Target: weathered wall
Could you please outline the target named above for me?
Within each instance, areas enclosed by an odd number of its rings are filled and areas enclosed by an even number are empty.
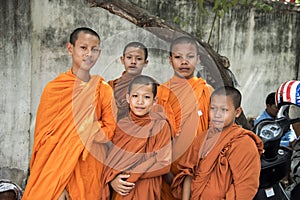
[[[243,94],[243,105],[245,112],[248,116],[257,116],[264,108],[265,97],[271,92],[275,91],[282,82],[299,77],[297,73],[297,67],[299,71],[299,62],[296,67],[296,59],[300,57],[299,51],[297,54],[297,36],[299,43],[299,34],[297,35],[296,13],[284,13],[278,12],[271,14],[267,14],[251,10],[239,10],[239,12],[229,12],[227,17],[222,22],[222,33],[220,53],[227,56],[231,61],[231,69],[236,75],[240,85],[240,88]]]
[[[231,63],[231,69],[235,74],[240,86],[239,88],[243,95],[243,108],[247,116],[256,117],[265,107],[264,103],[267,94],[276,90],[280,83],[292,79],[296,79],[299,75],[300,67],[299,63],[300,55],[299,49],[300,39],[299,30],[300,32],[300,13],[274,10],[268,13],[253,9],[242,8],[238,8],[233,10],[229,10],[221,20],[221,37],[219,53],[228,57]],[[145,0],[131,0],[142,7],[159,16],[170,21],[174,25],[180,27],[186,31],[195,35],[200,31],[199,25],[197,1],[182,1],[162,0],[154,0],[150,2]],[[203,40],[208,40],[211,27],[214,16],[209,6],[205,6],[209,14],[203,14]],[[217,26],[216,24],[211,41],[212,46],[217,50]],[[179,21],[174,20],[178,17]]]
[[[0,15],[0,37],[1,41],[0,46],[0,66],[1,70],[0,77],[0,117],[1,121],[0,126],[0,178],[9,178],[21,183],[25,176],[28,164],[29,140],[30,111],[31,99],[31,23],[30,4],[22,0],[11,1],[1,0]]]
[[[46,1],[32,0],[15,0],[11,1],[1,0],[0,34],[1,38],[0,48],[1,78],[0,90],[1,94],[0,111],[0,178],[9,178],[21,184],[27,172],[32,144],[36,111],[41,93],[46,83],[55,77],[58,73],[66,71],[70,65],[70,60],[65,50],[65,44],[71,31],[79,26],[88,26],[96,30],[102,38],[102,53],[97,63],[92,72],[100,74],[107,80],[118,77],[123,69],[119,61],[124,45],[133,40],[138,40],[146,44],[150,48],[149,64],[143,73],[155,76],[161,83],[173,74],[168,62],[167,56],[168,44],[121,18],[111,14],[100,8],[91,8],[81,0],[50,0]],[[276,89],[281,82],[295,77],[295,62],[297,54],[295,53],[296,27],[296,15],[292,13],[273,13],[267,14],[254,11],[241,9],[236,11],[230,11],[222,21],[222,37],[220,54],[227,56],[231,62],[231,69],[236,75],[244,97],[243,104],[246,115],[255,116],[264,108],[264,100],[267,93]],[[183,28],[188,31],[197,30],[195,5],[189,1],[178,1],[174,4],[171,0],[158,1],[151,1],[152,7],[145,1],[139,1],[151,12],[164,18],[178,16],[185,20]],[[205,37],[207,37],[213,15],[205,17]]]

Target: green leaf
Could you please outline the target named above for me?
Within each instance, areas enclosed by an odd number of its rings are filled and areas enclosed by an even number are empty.
[[[233,7],[234,6],[238,5],[239,1],[240,0],[233,0],[232,3]]]
[[[218,10],[220,5],[221,5],[222,1],[221,3],[221,0],[216,0],[214,4],[213,10]]]
[[[173,18],[173,22],[177,24],[179,24],[179,18],[180,17],[176,16]]]
[[[224,16],[225,12],[224,10],[219,10],[217,13],[218,17],[221,18]]]

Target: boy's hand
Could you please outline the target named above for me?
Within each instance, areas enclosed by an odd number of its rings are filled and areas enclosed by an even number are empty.
[[[62,193],[58,199],[59,200],[70,200],[70,198],[68,193],[65,188]]]
[[[134,188],[135,184],[130,182],[124,181],[131,175],[125,174],[120,174],[114,178],[110,183],[111,187],[118,193],[123,196],[128,195],[130,191]]]

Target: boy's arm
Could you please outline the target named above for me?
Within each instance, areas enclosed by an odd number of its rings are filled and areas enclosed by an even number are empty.
[[[173,196],[179,199],[188,197],[190,194],[190,183],[195,173],[195,168],[196,170],[199,160],[199,152],[203,142],[204,137],[206,133],[203,133],[203,135],[199,135],[195,138],[193,142],[187,151],[181,156],[179,161],[177,165],[179,172],[175,177],[172,183],[171,187]],[[191,177],[189,178],[186,177]]]
[[[114,179],[110,181],[110,184],[111,186],[114,190],[116,192],[123,196],[129,194],[132,189],[134,188],[135,184],[127,181],[125,180],[131,175],[125,174],[118,174]]]
[[[151,145],[154,144],[153,148],[153,152],[150,153],[149,157],[145,156],[147,157],[144,162],[134,168],[133,171],[138,171],[142,173],[137,173],[133,173],[129,179],[129,180],[136,179],[142,179],[155,177],[160,176],[169,172],[171,163],[172,152],[171,139],[171,128],[167,122],[162,128],[162,130],[156,136],[152,136],[149,140],[149,144],[147,145]],[[143,170],[142,172],[141,171],[141,170],[142,168]]]
[[[98,100],[98,104],[96,109],[96,113],[98,120],[99,125],[101,126],[101,130],[107,139],[110,140],[112,139],[116,125],[115,117],[113,111],[112,106],[114,101],[112,88],[107,84],[106,83],[102,83],[100,88],[99,89],[100,96]]]
[[[102,178],[104,182],[104,193],[106,193],[107,189],[109,186],[117,193],[123,196],[129,194],[130,191],[134,188],[135,184],[130,182],[127,180],[130,175],[128,174],[126,174],[118,170],[116,170],[112,168],[106,168],[103,173]]]
[[[172,138],[174,138],[179,129],[181,122],[181,106],[176,96],[170,89],[163,85],[161,85],[158,87],[157,96],[158,98],[157,105],[153,107],[155,108],[160,106],[164,108],[164,112],[165,112],[174,131],[172,133]]]
[[[132,169],[130,171],[128,174],[130,174],[130,176],[128,179],[129,182],[136,182],[140,179],[145,178],[150,178],[162,175],[163,174],[155,174],[155,172],[149,170],[155,165],[156,161],[156,160],[155,156],[151,156],[148,158],[143,162],[136,166]]]
[[[62,193],[59,197],[58,200],[70,200],[70,198],[69,194],[65,188]]]
[[[257,191],[259,184],[259,179],[261,167],[260,162],[260,155],[257,147],[254,141],[248,136],[244,136],[239,138],[234,142],[232,144],[228,159],[232,173],[233,177],[233,183],[236,199],[253,199]]]
[[[191,185],[192,177],[188,175],[189,176],[185,176],[184,182],[183,185],[182,196],[182,200],[188,200],[190,199],[191,189]]]

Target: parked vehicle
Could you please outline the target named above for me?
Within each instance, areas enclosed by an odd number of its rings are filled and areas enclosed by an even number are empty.
[[[257,200],[289,200],[300,199],[300,184],[296,185],[290,193],[287,193],[281,182],[282,179],[288,176],[288,175],[291,170],[291,162],[293,151],[292,149],[288,147],[280,146],[280,141],[289,128],[291,123],[300,122],[300,115],[296,117],[291,117],[290,112],[291,109],[300,109],[300,107],[295,108],[296,105],[288,104],[281,107],[275,120],[269,119],[265,119],[260,122],[255,126],[253,131],[261,138],[264,144],[264,152],[261,158],[261,162],[260,185],[258,191],[254,199]]]

